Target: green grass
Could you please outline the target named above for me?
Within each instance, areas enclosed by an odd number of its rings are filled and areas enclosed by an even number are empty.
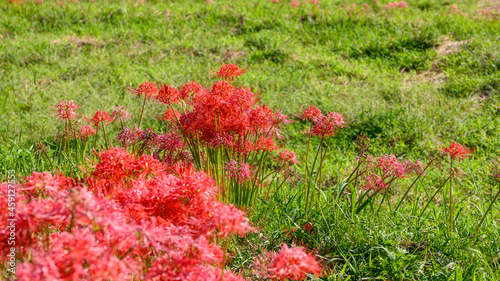
[[[297,9],[267,1],[215,1],[210,4],[200,1],[148,1],[141,5],[122,2],[88,2],[60,5],[51,2],[15,4],[3,0],[0,4],[0,169],[15,169],[20,175],[51,169],[52,165],[42,157],[34,155],[34,144],[42,139],[53,150],[54,136],[63,126],[54,116],[52,105],[65,98],[81,105],[80,113],[89,116],[97,110],[110,110],[119,105],[127,106],[138,117],[141,102],[126,92],[127,86],[136,86],[146,80],[179,85],[194,80],[208,86],[212,80],[207,75],[220,61],[249,67],[248,72],[236,82],[262,93],[262,101],[272,108],[280,108],[287,114],[296,114],[310,103],[324,110],[340,112],[348,116],[349,126],[335,139],[325,167],[332,188],[346,176],[345,170],[354,164],[355,149],[354,140],[362,132],[370,138],[372,155],[388,153],[411,159],[422,158],[438,153],[438,148],[453,141],[475,148],[474,156],[459,165],[467,175],[455,184],[459,214],[456,219],[457,233],[450,238],[445,222],[442,199],[439,195],[421,218],[419,211],[435,191],[445,172],[434,170],[426,179],[419,182],[408,203],[395,215],[384,209],[376,216],[368,208],[355,217],[350,214],[348,200],[333,199],[318,203],[318,207],[307,212],[297,206],[294,189],[272,199],[262,199],[252,214],[254,222],[262,227],[260,233],[249,235],[245,241],[234,241],[231,267],[244,270],[250,257],[257,252],[278,247],[283,242],[303,242],[316,250],[332,268],[325,280],[359,280],[363,278],[398,280],[500,280],[500,236],[498,202],[478,235],[473,230],[498,187],[486,180],[488,169],[486,162],[497,157],[500,150],[500,50],[500,21],[478,14],[494,2],[462,1],[408,1],[409,8],[404,11],[386,11],[369,5],[369,13],[350,16],[340,1],[329,1],[316,10],[307,5]],[[287,130],[287,146],[305,156],[305,123],[298,119]],[[153,116],[161,112],[161,105],[149,103],[145,113],[144,127],[160,126]],[[299,228],[307,222],[315,223],[313,234],[298,230],[290,237],[283,232],[285,228]],[[450,4],[455,4],[468,15],[450,14]],[[396,186],[394,198],[405,185]],[[442,49],[453,44],[448,53]],[[359,9],[363,1],[354,1]]]

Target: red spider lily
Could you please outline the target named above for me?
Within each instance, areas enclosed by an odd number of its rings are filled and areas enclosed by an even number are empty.
[[[307,274],[312,274],[316,275],[320,273],[322,269],[314,257],[310,254],[306,253],[302,247],[289,247],[285,244],[283,244],[282,249],[277,253],[273,253],[265,252],[256,262],[257,271],[265,278],[276,280],[283,280],[287,279],[296,280],[303,280],[307,278]]]
[[[337,133],[338,129],[344,127],[345,124],[343,115],[337,113],[331,112],[326,116],[322,116],[311,130],[311,134],[319,137],[326,138],[327,136],[331,136]]]
[[[83,140],[85,140],[92,136],[96,134],[96,130],[90,125],[85,125],[80,128],[79,136],[78,137]]]
[[[74,112],[78,109],[79,105],[78,107],[72,100],[68,101],[64,100],[61,100],[59,104],[56,106],[57,116],[61,119],[65,120],[74,119],[76,116],[76,112]]]
[[[449,147],[447,147],[441,148],[442,151],[447,154],[453,159],[458,159],[459,162],[469,156],[474,151],[471,149],[469,149],[455,142],[452,142]]]
[[[119,186],[126,178],[135,178],[141,176],[145,176],[158,173],[161,169],[161,164],[150,156],[143,156],[138,159],[132,155],[128,154],[123,148],[114,147],[99,154],[100,161],[96,166],[91,178],[86,179],[92,189],[98,191],[98,193],[109,194],[113,194],[115,191],[113,186]]]
[[[156,97],[157,100],[165,104],[177,103],[178,102],[180,98],[180,94],[178,90],[176,88],[169,86],[165,84],[166,85],[163,85],[159,91],[157,96]]]
[[[275,143],[273,139],[268,137],[260,137],[256,142],[254,146],[254,151],[266,151],[268,152],[274,150],[278,148],[279,147],[275,146]]]
[[[316,107],[309,105],[310,106],[306,109],[304,111],[301,118],[304,120],[304,121],[308,119],[312,121],[313,122],[317,122],[322,116],[321,110]]]
[[[224,256],[221,247],[211,242],[213,236],[226,237],[233,234],[242,236],[253,230],[242,211],[215,200],[217,188],[206,174],[186,169],[178,170],[179,177],[161,173],[154,179],[146,177],[154,163],[150,156],[144,156],[139,159],[135,158],[142,173],[126,176],[130,185],[115,196],[117,203],[113,198],[96,196],[63,176],[52,177],[49,173],[34,173],[20,188],[28,197],[19,194],[16,201],[16,246],[20,246],[19,254],[26,258],[18,266],[17,279],[22,280],[109,280],[128,280],[132,279],[151,280],[236,280],[245,280],[227,270],[221,271]],[[2,229],[0,233],[0,252],[5,257],[10,248],[7,243],[10,231]],[[125,162],[123,151],[112,151],[108,155],[116,154]],[[0,212],[0,218],[7,220],[8,212]],[[0,203],[7,204],[7,196],[0,196]],[[1,190],[7,190],[6,183],[0,183]],[[122,174],[118,168],[115,174]],[[145,260],[154,261],[149,264]]]
[[[184,85],[182,89],[180,89],[179,94],[181,99],[185,99],[189,97],[191,95],[195,95],[199,93],[204,90],[202,86],[199,84],[193,81],[194,82],[187,83]]]
[[[292,164],[292,165],[297,163],[296,156],[294,152],[290,150],[286,149],[277,153],[279,153],[279,158],[278,160],[284,164],[288,164],[288,163]]]
[[[216,73],[218,77],[229,81],[233,81],[235,77],[240,76],[247,70],[245,70],[240,69],[237,65],[229,64],[225,64],[227,65],[223,65],[217,73],[216,71]]]
[[[156,85],[148,81],[147,81],[139,85],[138,89],[134,90],[132,88],[132,92],[138,95],[138,97],[142,97],[140,96],[144,94],[145,98],[155,98],[158,93],[158,89]]]
[[[365,180],[364,188],[368,190],[382,190],[387,189],[389,185],[385,181],[385,179],[381,177],[382,176],[376,174],[372,174],[367,178]]]
[[[238,163],[233,159],[226,165],[225,169],[229,174],[230,179],[231,178],[236,178],[239,183],[249,181],[251,177],[251,173],[250,168],[248,164],[243,162]]]
[[[123,120],[130,119],[131,117],[130,113],[128,113],[124,106],[122,106],[114,109],[110,116],[113,120]]]
[[[179,118],[180,116],[179,112],[174,109],[175,110],[169,109],[164,113],[165,114],[158,119],[160,119],[166,121],[176,121],[176,117]]]
[[[100,123],[104,121],[108,124],[113,120],[109,115],[109,113],[105,111],[97,111],[94,116],[91,120],[97,128],[99,124]]]
[[[315,233],[314,232],[314,225],[309,222],[307,222],[303,227],[302,225],[302,229],[307,232],[311,234]]]

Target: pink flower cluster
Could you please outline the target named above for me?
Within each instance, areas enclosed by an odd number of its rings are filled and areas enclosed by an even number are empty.
[[[66,120],[74,119],[76,116],[76,111],[78,107],[72,100],[68,101],[64,100],[61,100],[59,104],[56,105],[57,116],[61,119]]]
[[[381,8],[385,9],[403,9],[408,7],[407,3],[403,1],[399,2],[391,2]]]
[[[321,110],[313,106],[309,105],[308,109],[305,109],[302,115],[302,120],[309,120],[312,122],[313,126],[309,134],[320,137],[324,139],[329,136],[333,136],[337,133],[339,129],[344,127],[345,123],[343,115],[333,112],[327,114],[326,116],[321,113]]]
[[[251,172],[250,167],[247,163],[243,162],[243,161],[239,163],[233,159],[226,165],[225,169],[229,175],[230,178],[236,178],[238,182],[238,183],[250,181],[251,177]]]
[[[401,162],[393,155],[383,155],[374,159],[369,156],[365,159],[365,169],[362,173],[363,175],[362,180],[364,188],[368,190],[382,190],[387,189],[390,187],[394,180],[405,177],[410,174],[414,173],[419,174],[423,172],[423,163],[419,161],[413,162],[407,161]]]

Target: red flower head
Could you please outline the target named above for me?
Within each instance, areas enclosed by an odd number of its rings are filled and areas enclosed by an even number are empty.
[[[294,0],[290,2],[290,6],[291,5],[294,7],[299,7],[300,5],[300,3],[296,0]]]
[[[227,65],[223,65],[217,73],[216,71],[217,76],[220,78],[222,78],[229,81],[233,81],[235,77],[242,75],[246,70],[241,70],[237,65],[229,64],[225,64]]]
[[[173,103],[177,103],[178,102],[180,97],[179,92],[176,88],[169,86],[165,84],[161,88],[156,98],[161,102],[165,104]]]
[[[459,162],[463,159],[469,156],[473,151],[472,149],[469,149],[455,142],[452,142],[450,146],[451,147],[446,147],[442,148],[442,151],[447,154],[453,159],[457,159],[460,161]]]
[[[88,125],[84,125],[86,126],[82,126],[79,133],[79,137],[80,139],[85,140],[89,137],[96,134],[96,133],[95,129],[92,126]]]
[[[110,117],[108,112],[104,111],[97,111],[93,118],[92,117],[92,121],[96,127],[103,121],[107,121],[106,122],[108,125],[111,120],[112,122],[112,118]]]
[[[284,150],[279,152],[279,161],[285,164],[290,163],[290,164],[294,164],[297,163],[296,156],[294,152],[290,150],[286,149]]]
[[[180,98],[183,99],[187,98],[189,96],[194,94],[195,95],[203,91],[203,87],[199,84],[193,81],[194,82],[186,83],[184,86],[180,91]]]
[[[312,134],[319,137],[325,138],[326,136],[330,136],[334,135],[337,131],[337,129],[344,127],[345,121],[344,123],[343,117],[342,115],[337,113],[332,112],[325,116],[321,117],[317,122],[315,126],[312,128],[311,133]]]
[[[176,117],[179,118],[180,116],[179,112],[178,112],[175,110],[167,109],[163,116],[159,117],[159,119],[166,121],[176,121]]]
[[[157,95],[158,91],[158,89],[156,85],[148,81],[147,81],[140,85],[138,89],[134,91],[138,96],[139,98],[143,93],[145,96],[146,97],[153,98]]]
[[[59,104],[56,107],[57,112],[57,116],[61,119],[74,119],[76,116],[75,110],[79,107],[71,100],[69,101],[61,100]]]
[[[309,105],[309,108],[305,109],[301,118],[305,121],[306,120],[308,119],[314,122],[316,122],[322,117],[321,110],[316,107]]]
[[[277,253],[266,253],[257,260],[256,264],[265,278],[284,280],[288,279],[295,280],[302,280],[307,278],[307,274],[319,274],[322,270],[319,264],[311,254],[306,253],[302,247],[294,247],[290,248],[285,244],[283,244],[282,249]]]

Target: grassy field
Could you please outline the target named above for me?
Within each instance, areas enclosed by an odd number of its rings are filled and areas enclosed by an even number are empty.
[[[234,239],[230,247],[232,259],[229,265],[234,271],[246,272],[250,258],[262,250],[278,248],[283,241],[302,243],[315,251],[328,269],[322,280],[500,280],[500,214],[498,201],[479,230],[475,231],[478,222],[490,204],[499,186],[488,178],[491,159],[497,159],[500,148],[500,1],[408,1],[405,9],[384,9],[386,3],[362,5],[363,1],[321,1],[320,7],[306,2],[294,9],[288,2],[254,1],[185,1],[133,2],[104,1],[57,4],[49,0],[41,4],[0,1],[0,169],[16,171],[21,176],[49,169],[48,164],[35,155],[35,144],[40,141],[53,149],[54,137],[63,125],[54,116],[53,106],[62,99],[72,100],[81,107],[80,113],[90,116],[97,110],[109,111],[118,106],[126,106],[138,119],[141,103],[126,91],[128,86],[136,87],[147,80],[177,86],[193,80],[207,86],[214,80],[207,75],[222,62],[248,67],[247,73],[235,82],[261,93],[262,102],[291,116],[297,115],[310,104],[328,112],[339,112],[347,117],[348,125],[334,140],[325,162],[325,200],[316,202],[316,207],[306,211],[296,204],[296,189],[283,190],[272,198],[261,198],[252,209],[251,219],[261,230],[256,234],[249,234],[245,240]],[[406,159],[424,159],[439,154],[438,149],[455,141],[474,149],[474,155],[458,164],[465,176],[454,181],[456,195],[455,232],[450,234],[446,220],[446,204],[441,195],[432,196],[446,178],[446,168],[436,167],[415,184],[406,203],[397,212],[393,211],[400,193],[412,183],[409,179],[395,186],[393,207],[377,209],[378,204],[354,216],[350,211],[352,207],[344,195],[333,192],[355,164],[355,138],[363,132],[370,138],[372,155],[393,154]],[[306,123],[293,116],[296,122],[286,127],[286,145],[302,157],[306,154]],[[143,127],[161,128],[161,122],[154,118],[161,110],[159,104],[150,103],[145,109]],[[303,230],[306,223],[314,224],[313,231]]]

